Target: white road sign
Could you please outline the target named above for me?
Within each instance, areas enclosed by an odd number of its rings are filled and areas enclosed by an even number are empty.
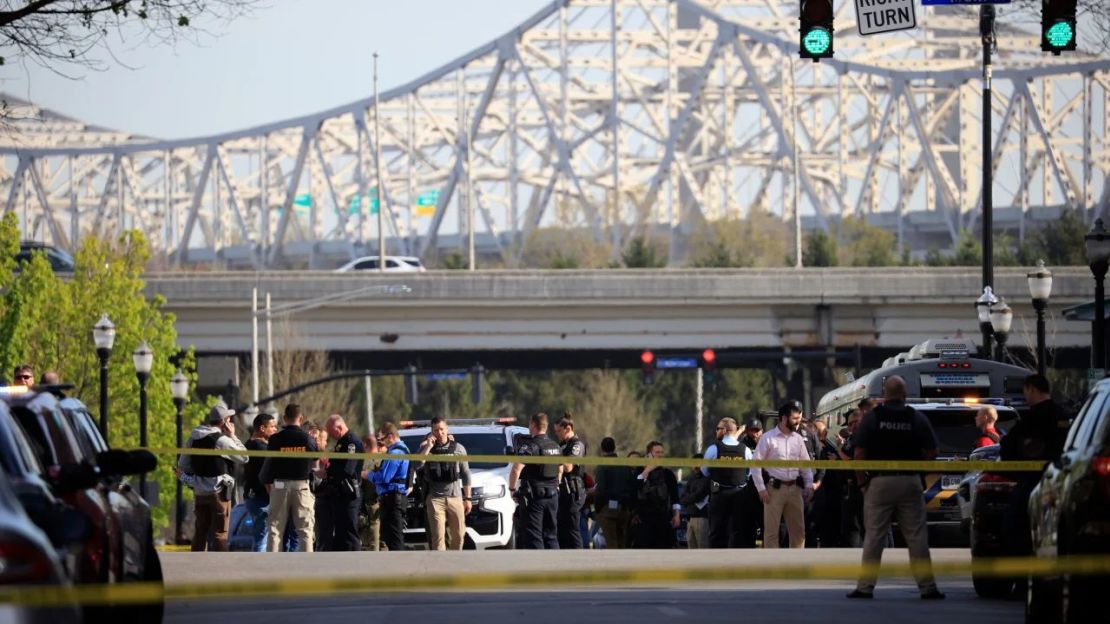
[[[914,4],[915,0],[855,0],[858,30],[861,36],[917,28]]]

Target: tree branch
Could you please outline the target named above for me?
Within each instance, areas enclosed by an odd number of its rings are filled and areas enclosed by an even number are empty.
[[[0,27],[5,27],[21,19],[40,12],[44,8],[61,0],[35,0],[17,11],[0,12]]]

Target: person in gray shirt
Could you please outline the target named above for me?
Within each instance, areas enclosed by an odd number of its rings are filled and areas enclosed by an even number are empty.
[[[462,550],[465,530],[465,516],[471,512],[471,478],[468,461],[428,461],[424,462],[414,462],[413,470],[423,470],[427,487],[425,505],[427,520],[428,544],[430,550]],[[447,420],[438,416],[431,419],[431,431],[419,448],[418,454],[466,456],[466,449],[449,434]]]

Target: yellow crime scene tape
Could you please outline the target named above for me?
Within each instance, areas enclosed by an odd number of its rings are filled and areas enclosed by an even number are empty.
[[[69,604],[114,605],[146,603],[167,600],[297,597],[367,593],[386,593],[567,587],[595,585],[620,586],[676,583],[778,580],[850,580],[868,572],[880,577],[912,577],[920,563],[872,565],[831,564],[817,565],[740,565],[732,567],[704,567],[657,569],[578,570],[539,572],[500,572],[457,574],[416,574],[404,577],[360,577],[211,582],[162,585],[150,582],[66,587],[22,587],[0,589],[0,603],[34,607],[45,607]],[[936,577],[960,577],[964,576],[1001,577],[1080,575],[1110,575],[1110,556],[1066,556],[1058,558],[1022,558],[976,559],[969,562],[934,562],[931,569]]]
[[[223,449],[132,448],[127,450],[146,450],[156,455],[225,456],[230,455],[252,457],[298,459],[335,459],[342,460],[359,459],[368,461],[399,460],[438,462],[459,462],[489,463],[554,464],[577,463],[586,466],[620,466],[635,467],[656,466],[678,468],[697,466],[728,468],[803,468],[833,470],[870,470],[924,472],[958,472],[979,471],[1002,472],[1041,472],[1045,465],[1045,461],[1004,461],[930,460],[908,461],[858,460],[751,460],[680,458],[675,457],[653,458],[629,458],[592,456],[579,458],[562,456],[468,455],[462,456],[452,455],[322,452],[238,451]]]

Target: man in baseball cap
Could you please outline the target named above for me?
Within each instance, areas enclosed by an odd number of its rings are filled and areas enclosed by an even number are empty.
[[[181,455],[176,472],[183,482],[195,491],[195,527],[191,551],[203,551],[209,548],[210,537],[212,550],[226,551],[230,508],[230,493],[234,486],[234,480],[230,473],[231,463],[245,464],[249,458],[239,455]],[[203,449],[220,449],[246,451],[245,445],[236,437],[232,418],[236,412],[220,401],[209,410],[204,422],[193,430],[186,444],[186,448]]]

